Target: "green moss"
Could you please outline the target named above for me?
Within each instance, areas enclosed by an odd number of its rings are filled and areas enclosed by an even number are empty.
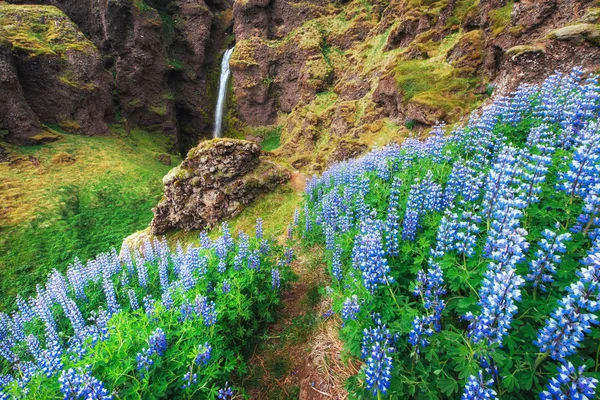
[[[414,101],[435,109],[439,109],[446,112],[457,111],[448,116],[454,120],[459,119],[462,114],[475,108],[479,103],[481,99],[473,93],[473,89],[481,82],[480,78],[463,74],[461,69],[454,68],[447,63],[436,60],[414,60],[400,63],[396,68],[396,80],[401,91],[405,102]]]
[[[3,38],[12,44],[15,49],[23,50],[33,56],[44,54],[52,54],[62,56],[69,50],[74,51],[89,52],[96,51],[94,46],[68,17],[57,8],[52,6],[24,5],[11,5],[0,2],[0,24],[3,28],[0,33]]]
[[[148,110],[153,113],[162,116],[164,116],[168,114],[168,108],[166,103],[162,103],[164,104],[156,105],[152,105],[148,106]]]
[[[500,8],[496,9],[490,11],[488,15],[490,19],[491,23],[491,32],[493,37],[497,37],[498,35],[502,34],[510,22],[514,3],[513,1],[509,1],[506,5]]]
[[[515,56],[526,53],[534,53],[545,52],[544,48],[536,45],[518,45],[520,46],[515,46],[507,50],[506,54],[509,56]]]

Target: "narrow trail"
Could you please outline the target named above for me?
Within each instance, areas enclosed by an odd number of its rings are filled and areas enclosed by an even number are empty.
[[[327,312],[331,309],[331,299],[325,295],[325,288],[330,282],[323,259],[323,249],[319,247],[305,249],[298,245],[294,249],[296,259],[291,266],[298,279],[282,294],[282,304],[278,312],[278,320],[260,340],[249,362],[249,371],[242,383],[252,399],[297,399],[306,400],[345,399],[349,396],[342,386],[348,377],[358,372],[359,364],[355,362],[342,362],[343,344],[337,336],[342,320],[336,315],[328,316]],[[296,192],[304,192],[307,177],[299,172],[293,172],[290,184]]]

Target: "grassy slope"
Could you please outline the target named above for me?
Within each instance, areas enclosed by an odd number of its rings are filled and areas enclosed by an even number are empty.
[[[167,151],[170,146],[169,139],[163,136],[135,130],[127,137],[119,127],[113,127],[112,137],[83,137],[64,134],[64,139],[47,145],[14,149],[15,156],[21,160],[13,165],[0,164],[0,272],[4,275],[0,282],[0,308],[6,305],[19,289],[26,294],[53,268],[63,269],[77,256],[84,260],[121,243],[123,237],[147,226],[152,217],[151,209],[159,200],[162,190],[162,178],[171,167],[159,163],[156,156]],[[69,156],[76,158],[74,163],[65,162]],[[180,161],[176,156],[171,156],[174,164]],[[39,166],[33,165],[39,159]]]

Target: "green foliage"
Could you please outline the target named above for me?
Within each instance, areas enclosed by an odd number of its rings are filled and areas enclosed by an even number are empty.
[[[10,191],[0,191],[0,196],[7,210],[7,223],[0,226],[0,267],[6,279],[0,279],[0,309],[7,309],[18,290],[27,295],[32,294],[36,285],[55,267],[62,271],[76,256],[87,259],[121,244],[123,238],[147,226],[152,217],[152,209],[160,198],[162,191],[162,178],[171,167],[162,165],[155,156],[168,151],[169,143],[165,136],[134,130],[128,138],[119,127],[113,127],[113,136],[108,138],[65,135],[63,140],[41,146],[19,148],[17,154],[39,159],[43,175],[35,166],[14,168],[6,164],[0,164],[0,173],[20,194],[16,200],[12,199]],[[56,164],[51,158],[60,153],[72,154],[75,160],[72,164]],[[170,156],[177,162],[177,156]]]

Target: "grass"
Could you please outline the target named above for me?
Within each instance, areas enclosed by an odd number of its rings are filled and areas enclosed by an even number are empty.
[[[0,164],[0,267],[3,278],[0,282],[0,309],[5,308],[18,289],[25,294],[31,293],[35,286],[53,267],[63,271],[76,255],[83,260],[114,247],[118,248],[123,238],[134,232],[147,226],[152,217],[151,209],[155,206],[162,192],[162,178],[171,168],[160,163],[155,156],[166,151],[172,145],[166,136],[135,130],[128,137],[120,127],[113,126],[111,137],[84,137],[65,134],[62,140],[41,146],[24,147],[13,149],[14,157],[20,160],[13,165]],[[170,155],[176,164],[179,157]]]
[[[492,36],[495,37],[503,33],[506,27],[510,22],[512,11],[514,5],[514,1],[509,1],[506,5],[500,8],[492,10],[488,14],[490,18],[491,22]]]

